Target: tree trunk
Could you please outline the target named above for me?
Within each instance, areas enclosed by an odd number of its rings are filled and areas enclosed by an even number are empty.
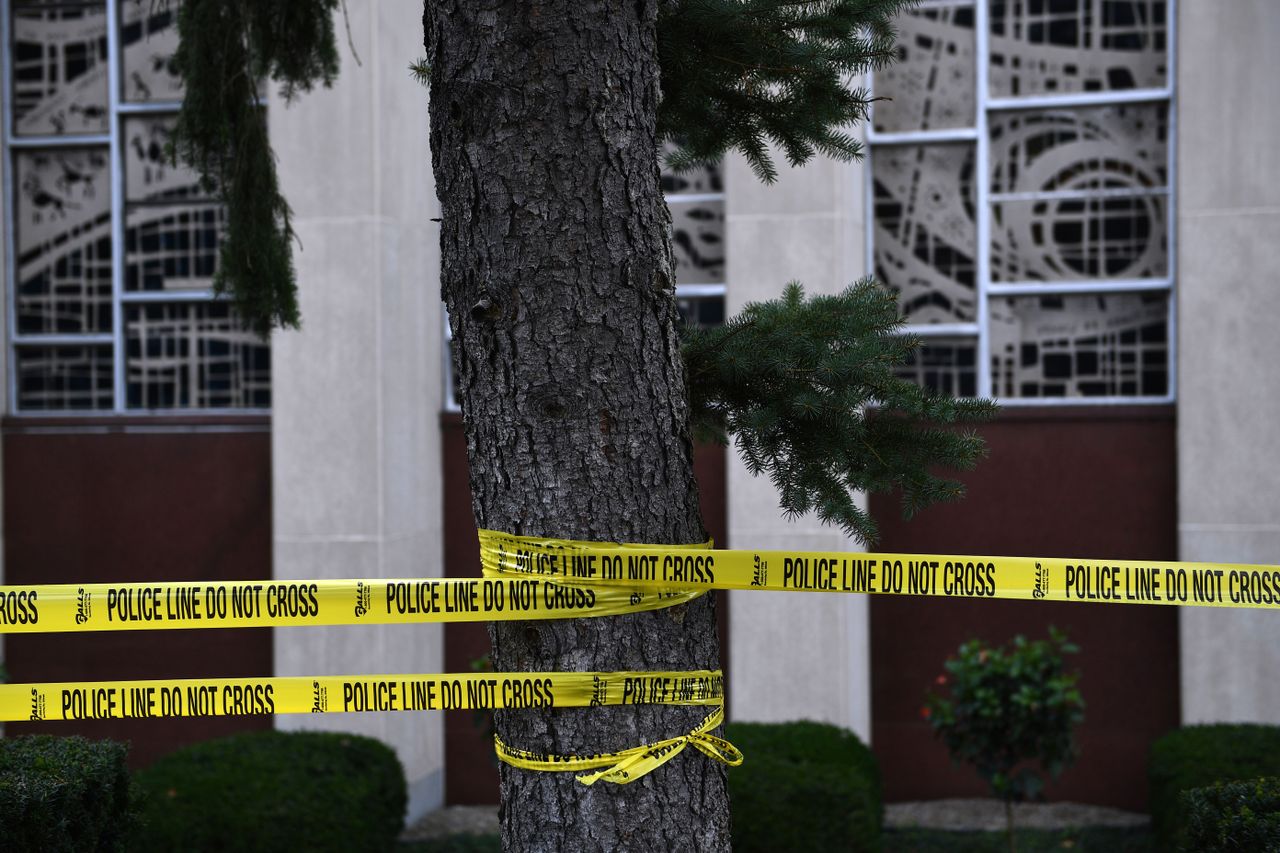
[[[474,512],[478,526],[517,534],[656,543],[704,541],[692,469],[683,369],[677,335],[669,216],[660,191],[654,131],[659,89],[656,43],[657,2],[594,3],[577,0],[427,0],[424,18],[431,75],[430,106],[433,167],[442,209],[442,275],[467,438]],[[583,786],[569,773],[531,772],[501,766],[502,832],[506,850],[728,850],[729,820],[723,768],[691,748],[656,772],[628,785]],[[711,595],[684,606],[614,618],[493,624],[490,630],[497,670],[717,669],[719,657]],[[687,733],[705,716],[706,709],[654,706],[497,713],[497,731],[510,746],[562,754],[613,751]]]

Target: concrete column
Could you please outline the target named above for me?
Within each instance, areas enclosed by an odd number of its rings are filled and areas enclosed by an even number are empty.
[[[429,161],[426,90],[410,78],[407,64],[422,54],[421,4],[349,2],[350,35],[360,62],[352,56],[341,11],[335,17],[342,68],[334,88],[310,93],[289,107],[275,97],[270,105],[271,135],[300,243],[295,252],[301,296],[302,330],[275,334],[273,429],[274,572],[280,579],[439,576],[443,565],[439,429],[438,418],[442,406],[441,315],[437,227],[429,220],[438,215]],[[441,672],[443,634],[438,626],[278,628],[273,638],[277,675]],[[409,819],[443,803],[443,726],[440,714],[278,716],[280,729],[325,728],[377,736],[397,748],[410,786]]]
[[[1177,76],[1178,126],[1178,436],[1180,556],[1186,560],[1280,564],[1280,397],[1276,394],[1280,344],[1274,324],[1280,313],[1280,167],[1280,105],[1273,90],[1280,73],[1280,56],[1273,47],[1280,34],[1280,5],[1268,0],[1237,0],[1228,4],[1186,0],[1179,3]],[[1267,611],[1184,608],[1180,618],[1183,722],[1242,721],[1280,722],[1280,615]]]
[[[767,722],[806,719],[830,722],[853,730],[866,742],[870,737],[869,623],[865,596],[786,593],[732,592],[730,605],[732,670],[729,682],[731,713],[735,719]],[[775,185],[761,185],[741,156],[730,157],[726,164],[728,311],[735,315],[746,303],[779,297],[786,282],[801,281],[807,294],[836,293],[865,274],[863,227],[863,166],[819,159],[800,169],[788,169],[782,156],[775,155],[782,172]],[[861,550],[837,528],[823,526],[813,516],[789,521],[780,513],[777,493],[768,479],[752,477],[731,448],[727,468],[729,545],[764,549]]]

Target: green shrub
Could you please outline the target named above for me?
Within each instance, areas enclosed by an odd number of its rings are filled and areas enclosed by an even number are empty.
[[[1009,848],[1015,849],[1014,801],[1038,799],[1045,783],[1036,767],[1055,777],[1076,758],[1073,728],[1083,721],[1084,700],[1077,686],[1078,673],[1066,671],[1064,656],[1079,651],[1062,632],[1050,626],[1048,640],[1030,642],[1022,635],[1015,636],[1009,645],[994,647],[977,638],[964,643],[944,664],[946,672],[934,682],[949,689],[947,695],[935,691],[928,694],[922,712],[936,734],[944,740],[954,761],[971,764],[988,784],[994,795],[1004,801]]]
[[[1050,627],[1050,639],[1032,642],[1018,634],[1008,646],[991,646],[976,638],[967,642],[943,665],[947,673],[938,677],[935,684],[946,687],[949,693],[931,692],[922,711],[936,734],[944,740],[954,761],[971,764],[988,784],[994,795],[1008,802],[1037,798],[1045,783],[1033,767],[1021,766],[1026,762],[1037,762],[1050,776],[1056,776],[1075,759],[1074,727],[1083,721],[1084,702],[1077,685],[1078,673],[1066,671],[1064,655],[1079,651],[1062,632]]]
[[[136,849],[142,851],[384,851],[393,849],[403,825],[406,791],[402,768],[393,751],[377,740],[348,734],[275,731],[238,735],[193,745],[173,753],[137,775],[137,782],[146,794]]]
[[[726,737],[745,754],[744,764],[729,770],[729,790],[733,822],[733,850],[738,853],[792,850],[879,851],[883,807],[879,766],[873,754],[854,734],[834,726],[810,721],[779,724],[733,723],[726,726]]]
[[[1188,827],[1187,838],[1189,849],[1205,853],[1259,853],[1263,851],[1280,851],[1280,778],[1270,777],[1243,782],[1219,783],[1212,787],[1198,788],[1183,792],[1181,800],[1186,811]]]
[[[111,851],[125,849],[130,823],[129,775],[125,764],[128,746],[110,741],[90,741],[80,737],[39,736],[0,739],[0,847],[7,851]]]
[[[1150,792],[1149,804],[1158,850],[1177,850],[1186,843],[1187,816],[1180,799],[1182,792],[1226,782],[1280,775],[1280,727],[1251,724],[1220,724],[1186,727],[1170,733],[1153,744],[1148,761]]]

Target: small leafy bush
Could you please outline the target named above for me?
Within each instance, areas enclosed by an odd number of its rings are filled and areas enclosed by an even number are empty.
[[[1249,724],[1219,724],[1185,727],[1170,733],[1153,744],[1148,763],[1150,790],[1149,803],[1158,850],[1174,850],[1187,845],[1188,814],[1181,800],[1183,791],[1210,786],[1218,782],[1230,782],[1280,775],[1280,726]]]
[[[111,851],[126,849],[131,822],[129,774],[126,767],[127,745],[110,741],[91,741],[83,738],[43,735],[0,739],[0,847],[7,851]]]
[[[1008,837],[1013,840],[1012,802],[1038,798],[1045,784],[1035,765],[1055,777],[1076,758],[1073,730],[1083,719],[1084,700],[1077,686],[1078,673],[1065,671],[1064,655],[1079,651],[1061,631],[1050,628],[1050,639],[1032,642],[1018,634],[1009,646],[993,647],[977,639],[968,641],[943,665],[947,673],[938,677],[937,686],[949,688],[949,697],[937,692],[929,693],[922,713],[946,744],[954,760],[973,765],[997,797],[1005,801]]]
[[[143,851],[392,851],[403,825],[406,789],[402,768],[394,752],[378,740],[349,734],[269,731],[228,737],[194,745],[170,754],[136,776],[146,794],[138,840],[132,849]]]
[[[743,765],[729,770],[729,791],[733,822],[732,840],[735,853],[768,853],[785,850],[879,851],[883,808],[879,766],[872,752],[852,733],[832,725],[812,722],[794,722],[781,724],[731,723],[725,727],[726,737],[746,755]]]
[[[1181,800],[1187,815],[1188,827],[1187,837],[1188,849],[1205,853],[1259,853],[1263,851],[1280,851],[1280,778],[1270,777],[1243,782],[1219,783],[1211,787],[1198,788],[1183,792]]]

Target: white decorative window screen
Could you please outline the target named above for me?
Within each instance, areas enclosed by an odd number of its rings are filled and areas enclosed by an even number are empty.
[[[897,295],[910,332],[923,337],[923,347],[902,373],[926,386],[956,396],[995,396],[1005,403],[1168,402],[1174,398],[1173,201],[1174,126],[1172,0],[929,0],[899,19],[899,62],[874,76],[875,104],[870,132],[871,170],[867,199],[868,253],[872,273]]]
[[[661,184],[672,218],[672,239],[676,265],[676,289],[678,310],[686,323],[702,327],[722,325],[725,318],[726,271],[725,242],[725,198],[722,169],[719,163],[678,174],[666,169],[662,171]]]
[[[676,289],[677,307],[685,323],[704,327],[721,325],[725,319],[726,272],[725,251],[725,199],[722,168],[717,164],[678,174],[664,168],[661,175],[661,186],[671,214],[677,283]],[[445,410],[460,411],[449,348],[450,328],[445,318]]]
[[[270,406],[270,346],[242,327],[228,304],[214,300],[211,289],[225,212],[201,187],[192,171],[169,162],[165,144],[183,93],[172,65],[179,0],[100,0],[96,2],[10,0],[1,2],[4,52],[5,229],[7,269],[10,410],[20,413],[84,414],[160,410],[266,411]]]

